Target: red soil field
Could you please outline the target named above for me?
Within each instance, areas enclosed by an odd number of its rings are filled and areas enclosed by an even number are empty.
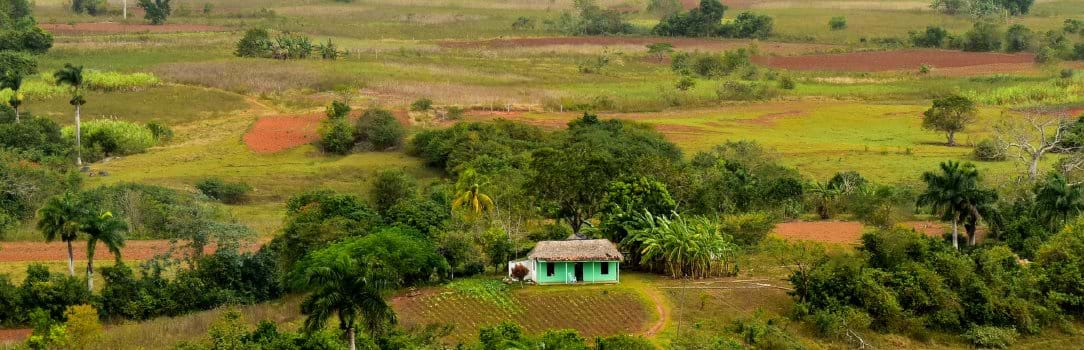
[[[470,41],[442,41],[438,45],[449,48],[483,48],[498,49],[521,48],[557,46],[612,46],[621,45],[642,46],[663,42],[670,43],[677,49],[729,50],[746,47],[754,42],[749,40],[699,38],[648,37],[586,36],[588,37],[545,37],[523,38],[506,38]],[[833,45],[763,42],[756,42],[758,50],[771,54],[795,54],[829,50],[838,47]]]
[[[65,242],[57,241],[55,242],[0,242],[0,262],[67,261],[67,250]],[[132,240],[126,242],[121,252],[122,258],[126,260],[146,260],[169,250],[171,243],[167,240]],[[86,243],[82,241],[77,241],[72,243],[75,259],[86,259]],[[96,259],[104,261],[113,260],[113,255],[103,245],[99,245],[96,250]],[[242,251],[255,251],[269,239],[260,239],[255,242],[243,247]],[[205,253],[213,253],[215,249],[214,245],[205,247]]]
[[[257,120],[251,128],[242,138],[250,150],[257,153],[274,153],[316,141],[318,137],[317,132],[320,122],[325,117],[321,112],[308,115],[294,116],[279,116],[267,117]]]
[[[991,65],[1022,64],[1034,62],[1034,55],[1025,53],[1017,54],[989,53],[923,49],[912,50],[807,55],[782,57],[774,56],[759,56],[752,58],[755,63],[775,68],[798,70],[851,71],[869,72],[903,70],[917,70],[923,63],[935,68],[953,68]]]
[[[25,329],[0,329],[0,344],[21,342],[26,340],[32,332],[32,329],[27,328]]]
[[[859,244],[861,235],[868,230],[860,222],[844,221],[821,221],[817,222],[790,222],[778,224],[773,232],[784,239],[793,240],[809,240],[827,243],[846,244]],[[903,222],[899,225],[915,230],[928,236],[939,236],[946,231],[946,227],[941,223],[925,221]]]
[[[218,26],[187,24],[166,24],[160,25],[138,24],[129,24],[110,22],[98,22],[96,23],[81,23],[69,24],[47,23],[39,24],[42,28],[55,34],[67,35],[88,34],[119,33],[136,33],[141,32],[164,33],[189,32],[227,31],[227,28]]]

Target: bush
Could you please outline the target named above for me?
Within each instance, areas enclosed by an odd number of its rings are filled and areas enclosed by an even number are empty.
[[[961,46],[964,51],[981,52],[997,51],[1001,49],[1002,45],[1002,36],[997,25],[985,22],[977,22],[969,32],[965,33]]]
[[[674,60],[671,65],[671,69],[678,73],[682,73],[687,71],[706,78],[712,78],[725,76],[752,65],[749,52],[743,48],[731,51],[726,51],[722,55],[704,54],[690,55],[686,53],[675,55]]]
[[[378,212],[385,213],[394,206],[399,203],[412,200],[417,194],[417,187],[416,180],[408,175],[400,169],[387,169],[378,173],[371,189],[370,196],[373,206]]]
[[[155,139],[159,143],[171,141],[174,135],[173,131],[167,124],[157,121],[151,121],[146,124],[147,129],[151,131]]]
[[[17,73],[24,76],[28,76],[37,72],[37,63],[35,58],[27,53],[14,51],[6,51],[0,50],[0,74],[6,74]]]
[[[49,119],[25,115],[20,123],[0,123],[0,148],[7,148],[22,151],[30,158],[39,161],[47,157],[62,156],[68,154],[71,143],[62,136],[61,127],[55,122]]]
[[[104,14],[107,12],[107,4],[105,0],[72,0],[70,8],[73,12],[81,14],[86,14],[94,16]]]
[[[345,102],[335,101],[328,106],[326,111],[327,117],[321,124],[319,132],[321,136],[320,141],[320,146],[325,152],[337,154],[347,154],[354,149],[356,141],[355,129],[351,128],[347,117],[351,109]]]
[[[847,22],[845,17],[841,16],[833,17],[829,20],[829,26],[830,30],[842,30],[847,28]]]
[[[272,44],[269,33],[266,29],[255,28],[247,30],[244,37],[237,42],[236,46],[235,55],[241,57],[269,57],[271,54],[271,48]]]
[[[101,154],[104,156],[140,154],[155,144],[155,136],[147,127],[130,122],[110,119],[100,119],[82,123],[81,131],[83,148],[88,151],[87,154]],[[74,141],[74,128],[70,126],[63,129],[63,133],[66,139]],[[90,155],[88,158],[94,159]]]
[[[0,29],[0,51],[16,51],[34,54],[43,54],[52,47],[54,39],[52,35],[37,26],[32,26],[22,29],[18,28]]]
[[[992,139],[983,139],[975,145],[973,152],[973,156],[976,160],[987,161],[1002,161],[1006,159],[1007,147],[999,141]]]
[[[781,89],[788,90],[792,90],[796,88],[796,84],[794,80],[790,77],[783,77],[780,81],[779,86]]]
[[[422,98],[415,101],[411,104],[411,110],[416,111],[427,111],[431,109],[433,103],[431,99],[427,98]]]
[[[400,146],[403,142],[406,132],[405,128],[391,112],[380,108],[371,108],[365,112],[357,122],[356,133],[358,141],[368,148],[379,151],[389,150]]]
[[[138,0],[138,7],[144,9],[145,13],[144,18],[152,24],[157,25],[164,24],[171,13],[171,0]]]
[[[772,98],[778,95],[778,91],[769,86],[756,82],[745,82],[728,80],[719,85],[716,90],[717,97],[721,100],[734,101],[741,101],[760,100]]]
[[[675,85],[675,88],[682,91],[686,91],[690,89],[695,86],[696,82],[692,77],[686,76],[682,76],[679,80]]]
[[[610,35],[631,33],[634,27],[627,22],[621,13],[613,9],[604,9],[600,7],[593,1],[575,1],[577,15],[567,12],[562,13],[557,20],[549,20],[543,21],[548,30],[559,31],[568,35]]]
[[[909,34],[910,40],[914,46],[921,47],[939,48],[944,46],[945,40],[949,38],[949,34],[948,31],[941,27],[937,26],[928,26],[923,33],[910,32]]]
[[[1012,328],[1007,328],[991,326],[974,326],[962,335],[963,337],[975,345],[984,348],[989,348],[1000,349],[1009,348],[1015,341],[1018,335],[1017,331]]]
[[[1074,77],[1075,73],[1074,69],[1068,68],[1060,71],[1060,77],[1063,79],[1070,79]]]
[[[1006,51],[1011,53],[1016,52],[1026,51],[1032,48],[1032,42],[1034,39],[1034,33],[1028,28],[1020,24],[1014,24],[1008,28],[1006,33],[1005,48]]]
[[[720,231],[731,235],[734,239],[735,243],[746,246],[751,246],[757,244],[773,230],[775,226],[775,219],[767,213],[763,212],[748,212],[750,213],[732,214],[723,216],[719,223]]]
[[[677,11],[667,16],[654,27],[652,31],[654,34],[664,36],[693,36],[698,37],[718,35],[721,20],[727,7],[716,0],[701,1],[699,7],[686,13],[678,13]]]
[[[731,22],[723,25],[719,30],[720,36],[732,38],[767,39],[773,30],[773,19],[767,15],[759,15],[748,12],[742,12]]]
[[[231,204],[236,204],[242,202],[245,196],[252,188],[244,182],[229,182],[217,177],[210,177],[199,181],[195,186],[202,193],[211,199],[218,200],[224,203]]]

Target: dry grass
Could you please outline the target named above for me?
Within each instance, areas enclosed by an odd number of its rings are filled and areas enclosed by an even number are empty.
[[[243,93],[261,94],[282,92],[295,89],[315,89],[339,82],[345,82],[348,78],[338,81],[333,77],[324,76],[318,70],[292,62],[260,59],[259,60],[202,62],[196,63],[175,63],[156,66],[152,69],[155,74],[167,80],[180,83],[211,87]]]

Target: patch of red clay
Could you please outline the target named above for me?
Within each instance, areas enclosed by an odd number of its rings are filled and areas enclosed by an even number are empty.
[[[847,221],[818,221],[814,222],[789,222],[778,224],[773,231],[776,235],[789,240],[804,240],[840,244],[859,244],[862,234],[867,231],[866,227],[859,222]],[[923,221],[900,222],[899,226],[912,229],[927,236],[941,236],[945,231],[945,225],[939,222]]]
[[[878,71],[917,70],[923,63],[936,69],[994,65],[1034,63],[1034,55],[1026,53],[1012,54],[923,49],[913,50],[806,55],[798,56],[759,56],[752,58],[755,63],[775,68],[798,70],[845,71],[873,72]]]
[[[1082,108],[1071,109],[1067,111],[1067,115],[1071,117],[1084,116],[1084,107],[1080,107]]]
[[[313,142],[319,138],[317,131],[321,120],[325,118],[324,113],[315,113],[310,115],[265,117],[257,120],[247,133],[243,136],[243,140],[250,150],[257,153],[274,153]]]
[[[110,22],[98,22],[96,23],[81,23],[67,24],[49,23],[39,24],[42,28],[55,34],[67,35],[90,34],[117,33],[138,33],[142,32],[161,33],[194,32],[228,31],[226,27],[204,25],[188,24],[164,24],[160,25],[140,24],[130,24]]]
[[[0,262],[67,261],[67,244],[59,241],[54,242],[0,242]],[[169,240],[132,240],[126,242],[121,251],[122,258],[126,260],[145,260],[169,251],[171,244]],[[73,254],[76,259],[86,259],[86,242],[76,240],[73,244]],[[106,261],[114,259],[113,255],[103,245],[99,245],[96,250],[96,259]],[[249,245],[242,247],[242,251],[256,251],[269,239],[261,239]],[[214,253],[216,248],[212,245],[204,248],[206,254]]]
[[[0,329],[0,344],[9,344],[22,342],[26,340],[30,335],[32,333],[32,329],[27,328],[25,329]]]

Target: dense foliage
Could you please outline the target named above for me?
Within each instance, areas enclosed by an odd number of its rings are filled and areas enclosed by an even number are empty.
[[[653,28],[653,34],[664,36],[683,36],[698,37],[717,36],[733,38],[748,38],[765,39],[772,33],[773,19],[766,15],[759,15],[749,12],[743,12],[737,15],[733,21],[723,23],[723,17],[727,7],[717,0],[702,0],[697,8],[692,9],[685,13],[674,13],[669,15]]]

